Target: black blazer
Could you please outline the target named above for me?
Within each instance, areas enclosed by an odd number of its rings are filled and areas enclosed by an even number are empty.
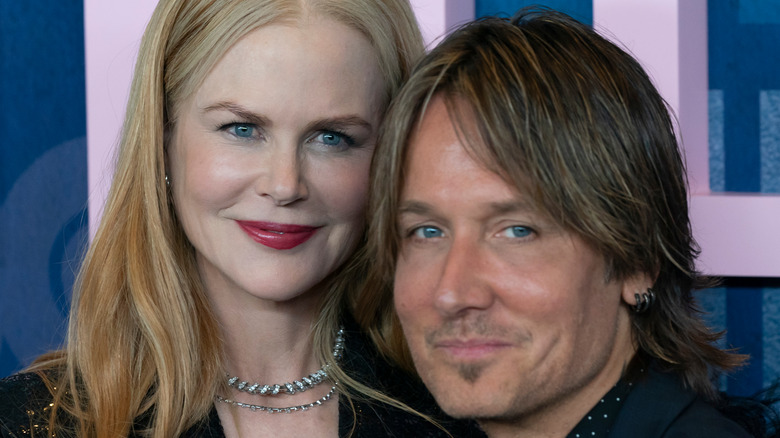
[[[628,437],[635,438],[696,438],[700,437],[717,438],[746,438],[752,436],[735,422],[728,418],[715,407],[690,390],[685,388],[679,378],[673,374],[660,372],[651,368],[647,377],[635,383],[616,419],[609,437],[614,438]]]

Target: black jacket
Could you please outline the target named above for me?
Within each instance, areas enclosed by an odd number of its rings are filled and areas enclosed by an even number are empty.
[[[700,437],[717,438],[739,438],[752,436],[733,420],[728,418],[718,409],[690,390],[685,388],[680,380],[675,374],[660,372],[651,368],[647,377],[636,382],[620,411],[609,435],[610,438],[630,437],[635,438],[696,438]]]

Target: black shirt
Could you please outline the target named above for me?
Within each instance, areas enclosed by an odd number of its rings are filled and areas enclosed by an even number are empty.
[[[621,408],[633,385],[622,380],[620,380],[583,418],[567,436],[567,438],[604,438],[608,436]]]

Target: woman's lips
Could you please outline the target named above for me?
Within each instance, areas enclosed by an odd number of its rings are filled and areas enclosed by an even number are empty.
[[[237,223],[241,229],[257,242],[268,247],[279,250],[292,249],[304,243],[308,240],[315,234],[319,227],[290,224],[282,224],[269,222],[247,221],[236,220]]]

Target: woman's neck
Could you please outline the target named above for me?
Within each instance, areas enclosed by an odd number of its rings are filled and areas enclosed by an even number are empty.
[[[209,293],[216,318],[222,330],[223,346],[225,354],[225,371],[242,379],[265,384],[282,383],[298,379],[315,371],[321,367],[313,347],[311,332],[320,307],[320,296],[312,291],[283,302],[264,300],[246,293]]]

